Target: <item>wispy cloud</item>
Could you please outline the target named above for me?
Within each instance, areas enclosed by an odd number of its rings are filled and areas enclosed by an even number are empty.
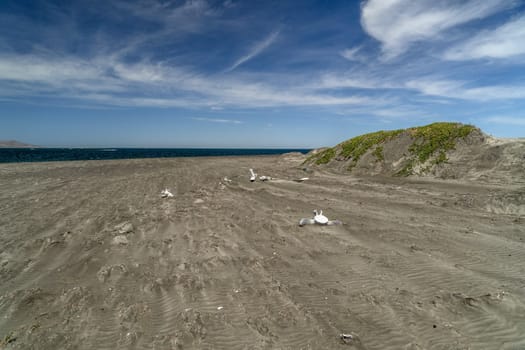
[[[474,20],[483,18],[509,7],[513,3],[505,0],[464,1],[430,0],[392,0],[388,1],[380,0],[369,0],[362,5],[361,23],[365,31],[371,36],[381,42],[385,59],[392,58],[401,54],[409,48],[415,42],[434,39],[447,30],[454,27]]]
[[[133,1],[135,2],[115,0],[111,2],[111,6],[119,10],[114,16],[120,16],[122,12],[130,14],[136,18],[153,22],[160,23],[168,27],[176,28],[180,31],[186,31],[193,32],[203,28],[203,23],[197,19],[214,16],[220,13],[218,10],[212,8],[208,2],[204,0],[187,0],[182,2],[178,1]]]
[[[525,126],[525,115],[521,117],[511,116],[496,116],[488,117],[483,119],[485,122],[501,124],[519,126]]]
[[[129,64],[110,58],[106,59],[102,57],[88,61],[71,57],[58,60],[42,57],[15,55],[7,57],[0,57],[0,80],[4,85],[3,93],[9,97],[22,99],[26,96],[48,96],[52,94],[58,97],[96,102],[111,105],[123,106],[180,107],[250,107],[351,105],[371,102],[369,98],[356,95],[335,96],[318,92],[311,84],[291,85],[287,76],[277,80],[271,79],[266,82],[257,75],[254,79],[233,75],[205,75],[186,69],[146,62]]]
[[[414,89],[425,95],[467,100],[480,101],[503,100],[521,99],[525,98],[525,85],[500,85],[469,87],[465,81],[444,80],[428,78],[423,79],[411,80],[406,82],[405,86],[410,89]]]
[[[3,94],[15,96],[47,94],[54,94],[58,98],[63,91],[73,92],[77,91],[88,92],[108,92],[117,93],[124,92],[128,89],[121,80],[110,74],[104,74],[108,66],[74,58],[43,58],[35,56],[19,55],[10,55],[8,56],[0,56],[0,80],[4,84]]]
[[[363,57],[360,55],[359,54],[360,49],[361,51],[361,46],[357,46],[359,47],[349,48],[351,49],[346,49],[340,52],[340,55],[346,59],[350,61],[363,61]]]
[[[437,78],[423,78],[425,79],[410,80],[405,83],[405,86],[410,89],[414,89],[420,92],[425,95],[448,97],[454,96],[458,98],[457,92],[461,90],[465,83],[460,81],[444,80]]]
[[[5,80],[44,82],[60,81],[73,79],[82,80],[91,78],[100,74],[96,66],[81,60],[69,60],[43,59],[33,56],[12,55],[8,56],[0,57],[0,79]]]
[[[400,121],[409,122],[415,120],[424,120],[430,117],[436,117],[435,112],[429,111],[423,106],[399,103],[392,102],[391,104],[382,106],[381,105],[365,107],[354,107],[346,108],[338,112],[337,114],[344,116],[362,117],[363,118],[378,117],[382,122],[389,123],[395,121]]]
[[[210,122],[214,123],[231,124],[241,124],[244,122],[237,120],[226,119],[212,118],[194,117],[195,118],[191,118],[191,119],[199,121]]]
[[[263,40],[255,44],[251,49],[249,53],[239,58],[232,66],[227,69],[227,72],[232,71],[244,63],[252,59],[258,55],[271,45],[277,38],[279,36],[280,30],[276,30],[271,33]]]
[[[486,30],[479,33],[473,37],[447,50],[444,55],[444,59],[455,60],[467,60],[483,58],[506,58],[525,54],[525,16],[521,16],[508,22],[501,26],[493,30]]]
[[[316,83],[318,89],[339,89],[344,88],[367,89],[385,89],[394,88],[397,86],[389,81],[388,77],[377,77],[375,73],[367,72],[357,74],[335,74],[331,73],[325,74]]]

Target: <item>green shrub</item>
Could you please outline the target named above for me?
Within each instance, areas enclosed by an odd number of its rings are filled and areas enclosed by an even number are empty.
[[[383,161],[384,161],[383,146],[378,146],[374,149],[373,154],[376,158],[376,162]]]
[[[410,160],[402,169],[395,174],[395,176],[405,177],[413,174],[413,168],[414,164],[413,160]]]
[[[426,162],[431,157],[438,152],[440,153],[436,160],[436,164],[437,164],[447,161],[446,152],[455,148],[457,138],[463,138],[469,135],[475,128],[470,125],[463,125],[455,123],[441,123],[434,123],[426,126],[408,129],[410,133],[415,139],[414,143],[409,147],[409,151],[422,163]]]
[[[334,148],[330,148],[321,152],[320,154],[316,155],[317,160],[316,161],[315,163],[318,165],[325,164],[327,163],[334,158],[336,153]]]
[[[448,159],[445,152],[456,148],[456,141],[460,138],[464,138],[471,134],[476,128],[471,125],[464,125],[456,123],[452,123],[440,122],[421,127],[411,128],[407,130],[415,140],[409,148],[412,158],[410,162],[395,175],[401,176],[408,176],[413,174],[413,169],[416,162],[424,163],[437,153],[439,155],[431,162],[435,165],[445,163]],[[427,171],[432,167],[428,166],[424,171]]]
[[[386,131],[380,131],[359,136],[353,138],[341,144],[341,155],[346,159],[351,159],[355,162],[357,162],[363,154],[364,154],[372,147],[383,143],[388,140],[393,138],[403,132],[405,130],[401,129],[400,130]]]

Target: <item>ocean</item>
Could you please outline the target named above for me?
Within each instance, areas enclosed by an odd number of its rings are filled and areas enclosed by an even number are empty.
[[[157,149],[153,148],[0,148],[0,163],[25,162],[62,161],[87,160],[129,159],[144,158],[162,158],[185,157],[224,156],[243,156],[266,155],[276,155],[291,152],[296,152],[307,153],[310,149],[232,149],[210,148],[161,148]]]

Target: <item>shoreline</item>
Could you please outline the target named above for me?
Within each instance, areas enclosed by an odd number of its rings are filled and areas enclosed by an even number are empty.
[[[311,150],[305,149],[208,149],[204,148],[200,149],[116,149],[109,151],[105,149],[45,149],[31,150],[18,148],[20,149],[3,149],[8,152],[3,153],[0,148],[0,164],[11,163],[22,163],[68,161],[106,160],[127,159],[154,159],[159,158],[166,159],[196,157],[211,157],[244,156],[279,155],[298,152],[296,153],[306,154]]]

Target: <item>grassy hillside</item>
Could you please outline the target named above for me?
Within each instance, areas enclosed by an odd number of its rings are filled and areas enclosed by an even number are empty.
[[[326,149],[310,156],[304,163],[320,165],[344,162],[347,170],[351,171],[357,167],[370,167],[371,162],[379,163],[378,166],[387,166],[393,171],[395,175],[406,176],[413,174],[416,168],[420,171],[430,170],[433,166],[444,163],[448,160],[447,153],[455,148],[458,141],[466,138],[474,132],[481,133],[478,129],[471,125],[465,125],[457,123],[449,123],[441,122],[424,126],[390,131],[380,131],[358,136],[343,142],[331,148]],[[366,157],[365,165],[361,160]],[[384,157],[387,152],[389,157]]]

